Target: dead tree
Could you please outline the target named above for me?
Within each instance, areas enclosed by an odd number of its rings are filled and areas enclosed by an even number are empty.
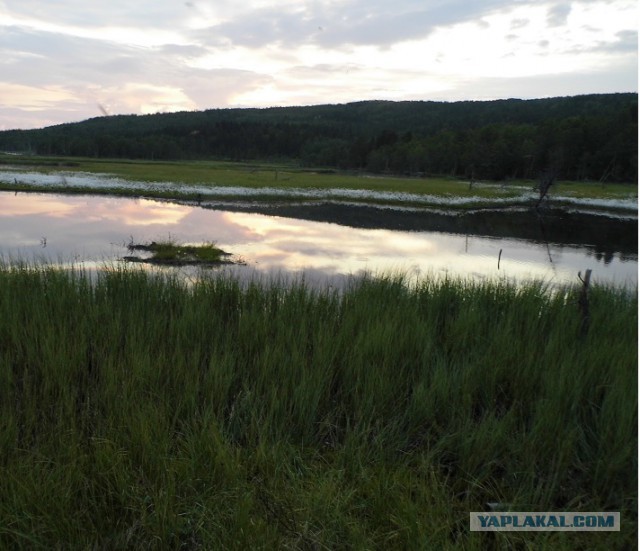
[[[542,202],[548,195],[549,190],[555,181],[556,179],[556,175],[555,171],[551,170],[547,170],[540,175],[537,188],[536,188],[539,193],[539,198],[535,206],[536,210],[538,210]]]
[[[614,155],[612,159],[605,169],[599,181],[603,189],[606,181],[611,175],[613,173],[615,166],[616,159],[616,155]]]

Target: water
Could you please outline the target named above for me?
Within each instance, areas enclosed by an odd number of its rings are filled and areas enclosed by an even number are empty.
[[[637,220],[614,220],[604,217],[562,213],[549,214],[542,218],[523,212],[480,212],[454,217],[443,214],[338,205],[223,205],[213,208],[142,199],[130,199],[102,196],[0,192],[0,256],[5,259],[81,265],[90,268],[116,262],[129,253],[126,246],[132,240],[137,243],[171,238],[180,243],[216,242],[218,246],[243,260],[247,265],[213,269],[227,271],[241,276],[279,274],[285,277],[304,273],[307,281],[328,282],[365,272],[401,271],[413,276],[468,276],[479,279],[502,278],[518,281],[541,279],[553,285],[578,281],[577,274],[591,268],[593,281],[632,286],[637,285]]]

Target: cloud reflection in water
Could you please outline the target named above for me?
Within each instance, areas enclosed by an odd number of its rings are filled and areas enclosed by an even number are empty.
[[[132,238],[137,242],[172,238],[183,243],[214,241],[222,248],[245,259],[249,266],[261,271],[307,272],[327,275],[398,271],[416,275],[441,274],[522,279],[539,278],[551,283],[576,282],[578,272],[592,268],[594,280],[637,283],[637,260],[623,263],[616,257],[608,265],[598,261],[588,248],[542,244],[521,240],[432,232],[415,232],[345,227],[337,224],[255,214],[205,209],[143,199],[126,199],[110,197],[2,193],[0,197],[0,256],[29,259],[45,257],[54,262],[64,259],[92,262],[118,259],[126,253],[126,244]],[[42,247],[42,237],[46,237],[47,248]],[[502,253],[498,271],[498,256],[501,249]]]

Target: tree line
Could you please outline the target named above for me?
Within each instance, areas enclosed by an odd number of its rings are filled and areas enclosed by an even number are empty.
[[[402,102],[372,101],[347,104],[259,109],[225,109],[139,116],[125,115],[102,117],[35,130],[16,130],[0,132],[0,150],[50,155],[165,160],[219,159],[236,160],[292,160],[308,166],[408,175],[450,175],[458,177],[496,180],[537,177],[541,172],[552,170],[559,178],[572,180],[637,181],[638,121],[637,94],[602,94],[531,100],[503,100],[479,102]]]

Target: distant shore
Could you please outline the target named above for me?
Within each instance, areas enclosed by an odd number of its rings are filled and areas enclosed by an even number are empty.
[[[281,204],[330,202],[356,205],[455,211],[535,207],[539,198],[535,181],[480,182],[441,177],[405,178],[395,176],[371,177],[361,174],[316,171],[289,166],[261,164],[185,162],[181,163],[58,159],[18,159],[4,157],[4,167],[0,162],[0,189],[9,191],[107,194],[192,201],[197,204],[224,201],[236,201],[248,203]],[[603,184],[595,182],[557,182],[550,190],[540,207],[598,212],[627,217],[637,217],[637,186],[630,184]]]

